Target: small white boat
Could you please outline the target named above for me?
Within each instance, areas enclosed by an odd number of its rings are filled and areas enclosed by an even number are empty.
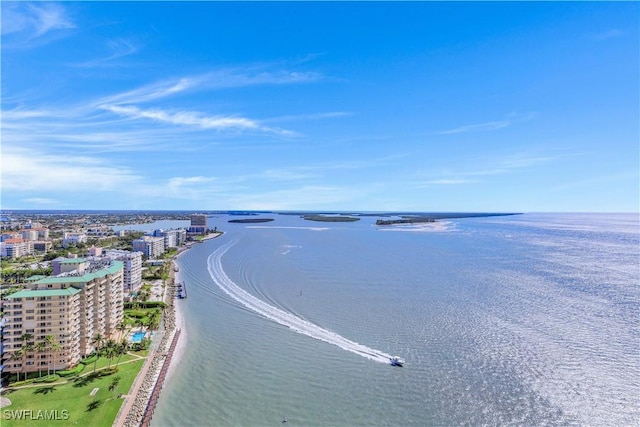
[[[394,356],[389,359],[392,366],[397,366],[401,367],[403,366],[405,362],[404,359],[403,359],[398,356]]]

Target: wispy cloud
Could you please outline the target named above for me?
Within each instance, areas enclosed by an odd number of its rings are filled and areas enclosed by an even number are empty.
[[[236,68],[222,69],[202,74],[169,79],[147,85],[125,92],[106,97],[98,100],[98,104],[138,104],[157,100],[193,91],[212,90],[260,85],[275,85],[305,83],[317,81],[323,78],[321,74],[313,72],[299,72],[282,70],[276,71],[255,71],[252,66],[244,69]]]
[[[466,184],[475,182],[475,181],[467,179],[461,179],[457,178],[459,179],[436,179],[424,181],[423,184],[430,185],[455,185]]]
[[[315,113],[309,114],[291,115],[276,117],[269,119],[268,122],[277,122],[296,121],[301,120],[305,121],[314,120],[320,120],[338,118],[346,117],[355,115],[351,112],[336,111],[334,112]]]
[[[444,135],[474,132],[481,132],[499,130],[510,126],[515,123],[529,120],[535,117],[535,113],[520,114],[516,113],[507,114],[504,119],[500,120],[486,122],[461,126],[451,129],[439,131],[438,134]]]
[[[75,28],[75,24],[70,19],[67,15],[66,10],[61,5],[52,3],[50,4],[44,3],[46,4],[34,5],[29,5],[29,8],[33,14],[34,19],[33,22],[35,29],[34,37],[38,37],[52,30]]]
[[[487,131],[496,130],[504,128],[509,126],[511,122],[507,120],[503,120],[499,121],[494,121],[477,124],[467,125],[462,126],[448,130],[440,131],[439,134],[445,135],[450,134],[454,134],[470,132]]]
[[[637,190],[640,177],[639,171],[623,171],[618,173],[606,175],[600,175],[580,180],[562,183],[551,188],[550,191],[563,191],[572,190],[585,187],[590,187],[600,185],[607,185],[619,182],[629,182],[634,184]]]
[[[28,205],[33,205],[42,207],[45,206],[49,207],[54,206],[60,206],[60,202],[56,199],[46,198],[33,197],[35,198],[30,198],[22,199],[22,203],[23,202]]]
[[[593,34],[592,37],[595,40],[604,40],[608,39],[622,36],[624,33],[620,30],[616,28],[612,29]]]
[[[355,200],[360,200],[367,197],[367,190],[361,187],[315,185],[305,185],[298,187],[268,191],[252,192],[245,192],[241,194],[233,194],[229,196],[227,202],[229,206],[236,207],[241,207],[244,209],[266,209],[281,210],[304,209],[321,209],[338,204],[348,203],[353,206]]]
[[[193,126],[203,129],[224,130],[243,130],[260,131],[290,136],[295,134],[289,131],[260,125],[257,121],[242,117],[226,116],[207,116],[198,112],[187,111],[169,112],[157,109],[143,110],[134,106],[123,106],[111,105],[109,106],[103,106],[103,109],[128,117],[136,119],[148,119],[160,122],[174,125]]]
[[[68,15],[67,11],[60,3],[54,3],[40,2],[42,3],[3,2],[2,13],[2,35],[8,37],[2,42],[7,47],[27,47],[33,42],[37,40],[41,41],[45,36],[61,30],[71,29],[76,28],[76,25]]]
[[[121,38],[114,38],[116,39],[111,39],[106,42],[106,48],[108,52],[105,56],[75,64],[74,65],[78,67],[86,67],[84,68],[114,66],[115,60],[134,54],[139,51],[140,48],[138,44],[129,39]]]
[[[419,187],[438,185],[455,185],[474,184],[481,183],[490,177],[494,176],[507,175],[542,164],[554,161],[559,157],[555,156],[533,155],[527,154],[518,154],[499,159],[485,159],[483,162],[487,167],[479,169],[461,170],[444,170],[438,173],[428,172],[420,172],[414,182]],[[424,179],[425,174],[430,179]]]
[[[132,104],[143,103],[160,99],[179,94],[202,85],[204,76],[184,77],[158,82],[118,94],[108,96],[96,101],[97,106],[115,104]]]
[[[117,190],[138,181],[140,177],[126,168],[110,164],[101,159],[93,157],[48,154],[31,150],[9,149],[5,147],[2,154],[2,173],[0,186],[4,190],[27,192],[32,191],[58,191],[68,189],[76,191],[94,191]]]

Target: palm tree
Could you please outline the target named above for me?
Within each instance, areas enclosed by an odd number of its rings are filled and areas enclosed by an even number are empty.
[[[105,339],[103,335],[99,333],[96,333],[92,339],[91,343],[95,346],[96,350],[95,351],[96,358],[94,362],[94,372],[93,370],[94,374],[96,370],[97,361],[99,357],[100,349],[101,349],[103,344],[104,344]]]
[[[40,355],[46,352],[47,348],[47,343],[43,341],[41,341],[36,344],[34,349],[37,354]],[[42,358],[38,357],[38,364],[39,376],[41,376],[41,366],[40,361],[41,363],[41,359]]]
[[[120,382],[120,376],[115,376],[109,386],[109,391],[115,391]],[[115,392],[114,395],[115,397]]]
[[[53,352],[53,375],[57,374],[56,373],[56,353],[58,353],[61,349],[62,351],[62,347],[58,341],[57,341],[54,336],[53,342],[51,344],[51,349]]]
[[[21,366],[21,370],[24,374],[24,378],[26,381],[26,360],[29,352],[33,351],[33,343],[28,342],[33,339],[33,335],[29,333],[26,333],[21,336],[22,343],[21,352],[21,360],[22,364]]]
[[[118,353],[118,357],[116,365],[120,363],[121,356],[127,352],[129,345],[129,344],[126,338],[122,338],[120,342],[117,347]]]
[[[108,361],[108,368],[109,370],[110,366],[112,360],[115,356],[117,353],[117,344],[114,340],[110,339],[109,338],[106,342],[104,349],[105,351],[105,356],[107,357]]]
[[[122,337],[120,338],[124,338],[124,332],[126,331],[127,327],[126,323],[123,321],[116,326],[116,328],[120,333],[121,331]]]
[[[160,318],[160,313],[158,310],[154,310],[149,313],[147,323],[149,328],[153,330],[157,329],[158,327],[159,322]]]
[[[49,348],[53,353],[52,355],[53,361],[53,373],[55,376],[56,368],[55,364],[56,362],[55,357],[57,352],[59,352],[62,348],[60,344],[57,340],[54,335],[48,335],[44,337],[47,344]]]
[[[15,361],[19,361],[23,360],[23,354],[25,353],[23,349],[19,349],[13,352],[12,352],[10,356],[10,360]],[[16,381],[19,381],[19,376],[20,372],[16,373]]]

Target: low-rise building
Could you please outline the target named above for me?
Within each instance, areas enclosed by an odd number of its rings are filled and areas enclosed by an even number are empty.
[[[53,246],[51,241],[34,241],[33,244],[34,251],[42,252],[44,253],[49,252],[52,248]]]
[[[62,245],[66,248],[72,245],[77,245],[80,243],[85,243],[87,240],[87,235],[81,232],[64,232],[63,235]]]
[[[30,241],[26,241],[20,238],[15,238],[13,239],[7,239],[0,243],[0,256],[8,258],[18,258],[24,256],[29,255],[33,253],[34,244]]]

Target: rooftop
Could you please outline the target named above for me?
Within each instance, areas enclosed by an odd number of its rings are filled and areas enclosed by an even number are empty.
[[[84,258],[65,258],[59,261],[62,264],[78,264],[86,262],[86,259]]]
[[[68,295],[71,296],[81,292],[81,289],[70,287],[71,288],[59,289],[31,290],[22,290],[14,293],[5,297],[8,299],[14,299],[34,297],[62,296]]]
[[[70,283],[68,284],[77,283],[86,283],[92,280],[116,273],[124,268],[123,262],[113,260],[109,266],[82,274],[72,275],[68,274],[66,275],[46,277],[35,282],[37,284],[51,284]]]

